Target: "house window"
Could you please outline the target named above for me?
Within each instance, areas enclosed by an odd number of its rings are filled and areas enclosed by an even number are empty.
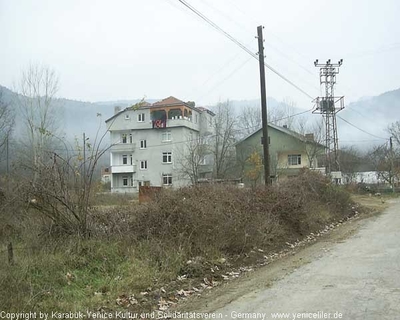
[[[140,140],[140,149],[146,149],[147,148],[147,144],[146,140]]]
[[[133,165],[133,156],[131,153],[130,158],[130,165]]]
[[[132,134],[129,134],[129,143],[132,144],[133,142],[133,138]]]
[[[125,120],[129,120],[130,118],[131,117],[127,114],[126,116],[125,114]]]
[[[301,155],[297,154],[299,155],[288,155],[288,165],[290,166],[301,165]]]
[[[122,180],[123,184],[123,186],[128,186],[128,177],[127,176],[123,176]]]
[[[123,143],[127,143],[127,134],[122,134],[122,140],[121,138],[122,142]]]
[[[162,135],[162,140],[163,142],[167,141],[171,141],[171,132],[169,131],[165,132],[163,132]]]
[[[163,174],[163,185],[172,185],[172,175],[170,174]]]
[[[140,169],[143,170],[147,170],[148,166],[147,165],[147,160],[144,160],[140,161]]]
[[[145,120],[145,114],[143,113],[139,114],[138,115],[138,122],[144,122]]]
[[[166,163],[172,163],[172,153],[170,152],[163,152],[163,161],[161,162]]]
[[[122,155],[122,164],[125,165],[128,163],[128,156],[126,155]]]

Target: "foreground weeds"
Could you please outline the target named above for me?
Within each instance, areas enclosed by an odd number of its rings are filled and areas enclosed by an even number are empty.
[[[7,196],[2,201],[4,216],[7,222],[0,230],[1,250],[11,241],[14,245],[15,257],[13,265],[7,264],[7,250],[0,251],[0,306],[5,310],[69,311],[122,309],[150,311],[165,300],[175,301],[177,289],[190,289],[202,282],[212,286],[213,282],[222,280],[222,274],[244,262],[243,258],[255,251],[266,253],[278,250],[288,242],[299,239],[322,228],[328,223],[348,217],[352,214],[350,195],[338,187],[332,185],[323,177],[315,173],[305,172],[298,177],[267,188],[239,189],[233,186],[200,186],[173,191],[165,190],[152,202],[140,205],[133,203],[92,210],[88,219],[90,236],[85,239],[72,235],[66,235],[55,232],[56,228],[33,209],[14,203],[13,209],[7,201]],[[19,214],[10,214],[10,209]]]

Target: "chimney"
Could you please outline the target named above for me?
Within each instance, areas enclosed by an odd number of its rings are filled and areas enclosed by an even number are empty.
[[[114,114],[116,114],[120,112],[121,111],[121,107],[119,106],[115,106],[114,109]]]
[[[305,137],[306,141],[313,142],[314,140],[314,134],[312,133],[308,133],[304,135],[306,136]]]

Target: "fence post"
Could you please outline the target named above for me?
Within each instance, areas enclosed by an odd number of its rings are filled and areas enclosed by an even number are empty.
[[[13,249],[12,242],[9,242],[8,247],[7,245],[8,253],[8,261],[10,265],[14,265],[14,260]]]

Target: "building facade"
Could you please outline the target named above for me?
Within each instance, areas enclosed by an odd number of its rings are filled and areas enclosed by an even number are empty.
[[[268,124],[269,146],[270,161],[271,179],[277,179],[283,177],[297,176],[302,168],[308,168],[316,170],[318,167],[318,163],[317,159],[319,155],[324,154],[324,146],[314,140],[314,135],[310,134],[302,135],[287,128],[278,126],[273,124]],[[242,173],[242,177],[245,183],[250,181],[246,181],[247,172],[253,170],[253,167],[249,160],[250,155],[254,153],[260,155],[261,159],[263,154],[262,143],[262,130],[259,129],[236,144],[236,151],[237,161],[240,167]],[[263,176],[263,171],[258,178],[259,181],[264,181]]]
[[[136,105],[117,112],[114,116],[106,120],[107,128],[110,133],[111,146],[110,151],[111,192],[126,192],[133,193],[138,192],[140,186],[180,187],[189,185],[193,182],[193,178],[186,168],[192,166],[187,162],[194,157],[189,152],[194,152],[191,147],[195,144],[200,147],[204,137],[212,134],[212,119],[215,114],[204,108],[196,108],[193,103],[187,103],[173,97],[169,97],[152,104],[143,102]],[[212,159],[205,154],[196,154],[196,159],[199,169],[194,173],[206,177],[212,167]]]

